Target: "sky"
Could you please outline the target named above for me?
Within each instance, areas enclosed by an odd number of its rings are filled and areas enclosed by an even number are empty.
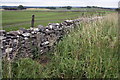
[[[84,6],[82,7],[87,6],[95,6],[102,7],[117,8],[118,7],[118,3],[120,0],[2,0],[0,1],[1,5],[12,6],[16,6],[20,5],[27,6]]]

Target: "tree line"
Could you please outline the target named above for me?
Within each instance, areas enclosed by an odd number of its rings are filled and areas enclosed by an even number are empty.
[[[26,9],[24,6],[20,5],[17,7],[8,7],[2,8],[5,10],[21,10]]]
[[[22,10],[28,8],[23,6],[24,5],[20,5],[16,7],[5,7],[2,9],[7,10]],[[58,7],[59,8],[66,8],[67,10],[71,10],[72,8],[72,6],[66,6],[62,7]],[[57,7],[43,7],[41,8],[52,9],[56,9]]]

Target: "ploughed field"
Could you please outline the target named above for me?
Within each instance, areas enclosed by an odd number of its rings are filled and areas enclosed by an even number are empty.
[[[4,30],[9,31],[17,30],[21,28],[29,28],[31,25],[31,17],[34,13],[35,17],[35,28],[37,25],[41,25],[45,26],[49,23],[58,23],[63,21],[67,19],[75,19],[79,17],[80,19],[80,17],[93,16],[106,14],[103,12],[99,13],[93,12],[70,12],[72,11],[66,12],[56,12],[48,11],[50,12],[44,11],[2,11],[2,25]]]

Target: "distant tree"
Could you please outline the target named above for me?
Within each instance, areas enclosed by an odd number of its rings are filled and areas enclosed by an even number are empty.
[[[117,8],[116,11],[120,11],[120,8]]]
[[[99,8],[96,6],[92,6],[92,8]]]
[[[48,9],[56,9],[56,7],[45,7]]]
[[[5,10],[9,10],[9,8],[5,8],[7,7],[3,8]]]
[[[65,7],[69,10],[71,10],[73,8],[70,6]]]
[[[65,6],[61,7],[59,8],[68,8]]]
[[[8,7],[4,8],[4,10],[17,10],[17,8],[6,8]]]
[[[20,5],[17,7],[19,11],[20,10],[26,9],[24,6]]]
[[[93,8],[91,6],[87,6],[87,8]]]

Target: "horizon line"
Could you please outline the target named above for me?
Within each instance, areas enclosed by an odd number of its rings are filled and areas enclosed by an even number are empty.
[[[65,6],[25,6],[25,7],[65,7]],[[102,7],[102,6],[95,6],[95,7],[101,7],[101,8],[118,8],[118,7],[104,7],[104,6]],[[72,6],[72,7],[86,7],[89,6],[88,4],[87,6]],[[12,6],[12,5],[1,5],[1,6]],[[17,5],[13,5],[13,6],[17,6]],[[89,7],[93,7],[94,5]],[[24,5],[23,5],[24,6]],[[69,5],[68,6],[69,6]]]

